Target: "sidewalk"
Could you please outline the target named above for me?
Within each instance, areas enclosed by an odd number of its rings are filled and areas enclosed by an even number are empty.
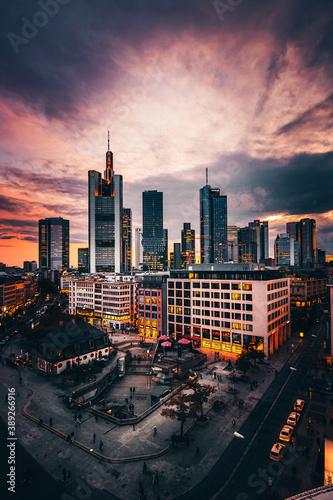
[[[209,425],[202,427],[195,425],[189,433],[189,446],[178,448],[170,448],[171,434],[179,432],[179,422],[162,417],[159,409],[135,426],[118,427],[102,419],[96,420],[88,411],[82,411],[82,426],[75,426],[72,410],[63,405],[61,399],[62,391],[47,380],[28,369],[20,373],[8,367],[1,368],[0,377],[2,398],[6,393],[8,387],[15,387],[17,394],[17,437],[31,455],[35,457],[52,476],[62,482],[62,469],[71,470],[71,479],[66,482],[69,493],[74,494],[77,485],[84,485],[111,493],[117,497],[126,500],[137,500],[140,480],[142,482],[147,500],[156,499],[158,493],[161,499],[165,498],[172,499],[187,491],[204,478],[233,438],[233,432],[239,429],[275,377],[275,370],[280,370],[288,357],[292,360],[291,340],[273,358],[260,366],[260,371],[252,375],[251,380],[258,380],[258,387],[250,391],[250,381],[234,384],[239,392],[236,396],[227,393],[227,389],[232,384],[227,378],[228,371],[224,369],[228,364],[228,359],[216,361],[211,356],[209,369],[222,376],[222,383],[207,370],[202,370],[200,382],[214,385],[219,389],[210,401],[219,398],[227,403],[227,407],[217,412],[209,411]],[[56,434],[26,418],[20,413],[31,396],[29,388],[36,391],[27,409],[28,413],[48,424],[52,415],[52,427],[66,436],[72,432],[75,432],[75,441],[86,447],[86,451],[68,442]],[[157,470],[159,475],[159,485],[152,485],[153,474]],[[1,416],[6,422],[7,416],[6,406],[1,406],[0,411]],[[147,463],[147,473],[143,474],[143,461]],[[243,408],[238,408],[238,403],[241,398],[244,402]],[[192,421],[185,424],[185,431],[191,427]],[[201,450],[199,456],[195,456],[197,447]],[[155,425],[157,429],[157,436],[153,431]],[[99,447],[102,439],[103,445],[101,451]],[[22,375],[22,385],[18,382]],[[97,435],[94,443],[93,433]],[[212,406],[207,404],[206,411]],[[232,425],[233,418],[237,423]],[[163,456],[155,456],[163,452]]]

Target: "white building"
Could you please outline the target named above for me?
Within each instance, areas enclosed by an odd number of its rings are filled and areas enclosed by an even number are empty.
[[[106,275],[94,275],[82,277],[72,277],[69,282],[69,313],[81,315],[85,317],[94,325],[108,327],[118,329],[123,329],[131,327],[135,325],[136,306],[136,290],[137,284],[134,280],[134,276],[121,276],[104,274]]]
[[[224,352],[241,353],[243,347],[252,346],[265,352],[266,357],[274,353],[290,336],[290,302],[289,279],[276,270],[264,270],[255,265],[206,264],[189,266],[187,270],[176,270],[171,272],[168,282],[168,333],[175,339],[185,336],[202,347]]]

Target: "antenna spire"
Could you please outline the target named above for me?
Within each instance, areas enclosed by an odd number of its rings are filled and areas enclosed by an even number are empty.
[[[206,168],[206,185],[208,185],[208,168]]]
[[[108,151],[110,151],[110,133],[108,130]]]

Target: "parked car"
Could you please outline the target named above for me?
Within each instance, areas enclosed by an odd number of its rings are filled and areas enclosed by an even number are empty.
[[[298,412],[291,412],[287,420],[287,424],[289,425],[296,426],[297,423],[300,417],[300,413]]]
[[[282,429],[279,436],[279,439],[283,441],[289,442],[291,438],[294,428],[294,427],[289,425],[285,425]]]
[[[281,443],[275,443],[272,448],[270,452],[270,457],[272,460],[279,461],[287,454],[287,449],[285,445]]]
[[[305,401],[300,399],[297,399],[294,405],[294,410],[298,412],[301,412],[303,410],[305,403]]]

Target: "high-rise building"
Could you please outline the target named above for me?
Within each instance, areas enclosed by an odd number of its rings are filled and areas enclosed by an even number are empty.
[[[115,175],[113,168],[113,154],[110,150],[108,137],[108,150],[106,154],[106,169],[104,173],[104,179],[99,172],[92,170],[88,171],[89,194],[89,267],[90,273],[103,272],[123,272],[123,177],[120,175]]]
[[[60,217],[56,218],[48,218],[39,220],[39,268],[41,272],[46,271],[57,271],[61,272],[69,268],[69,221]]]
[[[282,234],[277,236],[274,247],[275,255],[275,262],[277,266],[299,266],[299,242],[294,239],[287,234]]]
[[[78,248],[78,271],[81,273],[88,273],[89,271],[89,248]]]
[[[301,247],[301,266],[304,267],[314,264],[316,261],[316,221],[313,219],[305,218],[300,220],[300,225]]]
[[[228,261],[227,230],[227,196],[221,196],[219,188],[212,188],[208,183],[208,179],[206,179],[206,186],[200,189],[200,243],[201,263],[222,263]]]
[[[135,268],[138,269],[141,263],[142,264],[143,262],[143,256],[142,237],[142,229],[140,228],[136,228],[135,231]]]
[[[238,232],[240,228],[237,226],[227,226],[227,233],[228,255],[228,261],[231,261],[235,263],[238,263],[239,259],[238,250]]]
[[[286,224],[286,232],[292,239],[293,237],[295,241],[299,241],[300,243],[300,223],[298,222],[290,222]]]
[[[182,268],[186,264],[195,263],[195,230],[191,228],[191,223],[183,223],[183,228],[181,232],[181,262]]]
[[[258,263],[263,261],[269,257],[269,249],[268,226],[268,221],[253,220],[255,221],[248,223],[249,227],[253,227],[255,229],[256,237],[256,241],[257,251],[256,249],[257,263]]]
[[[123,261],[124,259],[123,266],[123,270],[128,273],[131,272],[132,266],[132,210],[128,208],[124,208],[123,211]]]
[[[156,190],[143,192],[143,237],[142,241],[143,249],[143,264],[146,269],[155,271],[156,270],[163,270],[167,268],[168,233],[163,227],[163,193]]]
[[[244,228],[240,228],[238,232],[238,245],[239,259],[239,263],[257,263],[257,249],[256,228],[248,226]]]
[[[181,267],[181,244],[179,243],[174,243],[173,247],[172,260],[170,267],[174,269],[180,269]]]

